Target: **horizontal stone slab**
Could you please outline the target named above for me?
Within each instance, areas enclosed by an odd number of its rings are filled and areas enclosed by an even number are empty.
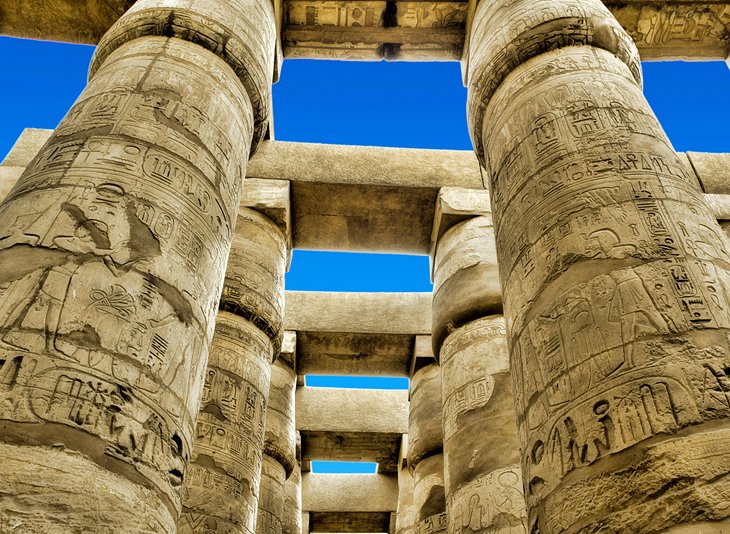
[[[391,434],[402,434],[408,432],[408,392],[404,390],[383,390],[303,387],[296,390],[296,428],[300,431],[348,432],[353,431],[360,433]]]
[[[408,392],[404,390],[377,390],[303,387],[296,390],[296,427],[301,436],[302,470],[309,471],[309,462],[318,460],[333,461],[378,462],[378,473],[397,474],[398,458],[402,435],[408,431]]]
[[[458,60],[462,57],[469,7],[466,1],[395,1],[394,15],[386,14],[386,0],[342,3],[336,0],[287,0],[283,6],[284,25],[280,30],[284,57],[373,60],[390,59],[419,61],[428,60]],[[607,1],[606,5],[636,42],[643,60],[680,59],[709,60],[725,60],[728,52],[727,34],[730,17],[730,3],[698,0],[690,2],[658,2],[651,0],[626,0],[622,2]],[[15,0],[0,3],[0,34],[22,37],[95,44],[111,25],[133,2],[125,0]]]
[[[302,511],[311,513],[316,512],[394,512],[397,508],[397,476],[391,475],[369,474],[327,474],[306,473],[302,474]],[[350,530],[340,530],[336,532],[347,532]]]

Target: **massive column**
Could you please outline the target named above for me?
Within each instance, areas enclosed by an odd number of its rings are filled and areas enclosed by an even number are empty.
[[[522,453],[530,532],[718,533],[728,529],[730,474],[730,401],[728,343],[730,308],[727,246],[694,178],[689,177],[641,92],[640,64],[635,45],[598,0],[502,0],[480,3],[475,14],[468,61],[469,115],[477,154],[485,168],[490,187]]]
[[[295,405],[296,374],[295,370],[294,341],[285,343],[284,349],[272,368],[270,392],[267,410],[263,468],[261,480],[261,491],[256,528],[257,534],[282,534],[284,527],[291,524],[293,514],[300,513],[286,508],[287,497],[285,488],[287,480],[292,474],[297,463],[296,452]]]
[[[302,534],[302,491],[301,468],[301,439],[297,431],[296,463],[291,474],[284,483],[284,511],[282,519],[282,534]]]
[[[398,500],[395,527],[395,534],[415,534],[414,482],[411,470],[407,460],[408,442],[408,434],[403,434],[398,461]]]
[[[413,499],[413,508],[415,513],[414,532],[432,534],[446,531],[446,508],[444,492],[443,459],[443,436],[441,418],[441,384],[439,367],[434,363],[429,363],[413,372],[410,388],[408,463],[412,471],[414,492]]]
[[[286,232],[265,215],[246,206],[251,195],[247,194],[239,211],[221,298],[219,314],[209,360],[203,397],[200,409],[183,512],[178,529],[181,534],[194,532],[247,533],[255,532],[263,456],[265,423],[273,354],[281,347],[284,303],[284,275],[288,256]]]
[[[504,322],[501,315],[495,315],[501,308],[493,230],[488,196],[482,192],[452,190],[440,192],[437,210],[434,253],[433,349],[439,360],[441,371],[445,491],[449,533],[461,533],[463,529],[479,532],[519,533],[526,531],[526,511],[523,493],[516,420],[514,409]]]
[[[172,0],[140,0],[101,40],[92,65],[89,85],[0,207],[0,454],[4,458],[0,476],[0,523],[28,532],[81,531],[94,524],[115,532],[173,532],[179,512],[210,342],[249,150],[266,128],[275,39],[274,16],[269,1],[190,1],[182,9]]]

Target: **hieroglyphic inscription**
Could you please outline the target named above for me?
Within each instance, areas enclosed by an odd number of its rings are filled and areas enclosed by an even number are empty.
[[[452,332],[446,339],[441,349],[441,361],[444,431],[444,474],[449,533],[460,534],[466,529],[517,534],[526,532],[526,509],[523,493],[516,419],[513,403],[505,327],[501,315],[478,319]]]
[[[284,306],[284,276],[287,254],[286,239],[282,231],[267,216],[247,208],[241,208],[238,216],[221,297],[221,309],[228,310],[251,321],[274,341],[274,353],[277,357],[281,342]]]
[[[284,485],[286,478],[286,474],[282,465],[272,457],[265,454],[261,476],[261,489],[256,527],[256,534],[278,534],[282,532],[282,521],[284,502]]]
[[[559,49],[511,63],[510,77],[491,94],[487,89],[493,81],[482,77],[473,96],[483,101],[472,105],[475,133],[483,143],[483,161],[487,164],[513,371],[531,530],[558,531],[585,526],[596,518],[620,531],[626,527],[612,503],[597,489],[591,493],[601,497],[577,504],[571,512],[543,507],[545,500],[560,501],[580,487],[599,486],[601,477],[621,479],[611,455],[709,420],[730,417],[725,397],[730,309],[727,244],[703,199],[696,180],[686,172],[641,93],[633,52],[607,45],[597,31],[584,48],[558,41]],[[638,467],[631,474],[632,485],[650,487],[651,470]],[[511,19],[516,13],[496,4],[481,8]],[[642,515],[659,503],[657,495],[647,490]],[[480,51],[487,60],[484,73],[495,67],[489,46]],[[585,16],[588,26],[599,29],[601,17]],[[508,42],[513,39],[522,47],[518,34],[498,30]],[[724,517],[720,503],[710,503],[714,517]],[[668,518],[661,528],[671,527],[678,518]],[[584,1],[586,15],[592,12],[591,0]],[[664,484],[670,488],[673,474],[667,472]],[[677,454],[683,454],[681,439],[676,439]],[[581,468],[590,465],[599,470],[592,474]],[[561,28],[556,35],[565,37],[570,33]],[[485,109],[483,123],[476,110]]]
[[[266,404],[270,380],[272,345],[270,339],[248,320],[221,311],[217,318],[215,335],[212,342],[198,420],[189,477],[186,484],[187,494],[183,504],[183,516],[179,524],[179,532],[228,532],[232,529],[253,534],[257,510],[264,439]],[[201,517],[205,518],[205,530],[196,526]]]
[[[146,36],[159,36],[172,37],[194,43],[220,57],[233,71],[250,99],[254,125],[252,140],[245,145],[231,144],[238,153],[243,146],[255,149],[268,127],[271,99],[270,86],[273,79],[276,41],[276,17],[272,3],[258,0],[187,0],[182,6],[179,2],[168,0],[147,0],[136,2],[100,40],[90,70],[92,76],[112,51],[127,42]],[[202,92],[215,95],[208,85]]]
[[[61,424],[66,434],[76,429],[101,440],[103,447],[86,450],[84,443],[54,436],[53,425],[47,424],[46,440],[79,450],[120,469],[156,488],[172,509],[179,509],[183,483],[192,447],[192,432],[204,381],[205,364],[247,157],[232,147],[249,145],[253,126],[251,103],[227,64],[196,45],[164,38],[137,39],[112,53],[47,144],[30,165],[0,209],[0,356],[2,363],[0,417],[15,422]]]

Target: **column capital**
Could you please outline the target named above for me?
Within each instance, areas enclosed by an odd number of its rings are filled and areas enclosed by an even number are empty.
[[[252,154],[265,135],[271,110],[270,87],[274,79],[277,31],[275,8],[270,0],[189,0],[183,4],[174,0],[138,0],[126,13],[119,18],[100,40],[90,66],[89,75],[90,80],[113,51],[125,43],[143,37],[157,36],[178,38],[201,46],[224,60],[232,69],[245,88],[253,106],[255,127],[251,150]]]

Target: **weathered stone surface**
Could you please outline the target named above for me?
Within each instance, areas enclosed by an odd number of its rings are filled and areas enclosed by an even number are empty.
[[[259,505],[256,527],[256,534],[280,534],[284,531],[282,522],[284,502],[284,485],[287,477],[283,466],[275,459],[268,455],[264,455],[261,477],[261,483]]]
[[[444,474],[449,533],[460,533],[465,527],[477,532],[514,533],[526,533],[526,509],[522,486],[519,446],[509,370],[509,359],[504,321],[500,315],[475,320],[449,334],[441,349],[441,359],[444,441]]]
[[[288,478],[297,463],[296,454],[295,406],[296,373],[284,360],[277,360],[271,369],[271,386],[269,392],[269,399],[266,420],[265,454],[277,460],[284,468]]]
[[[378,390],[335,388],[303,387],[296,390],[296,429],[302,431],[316,430],[403,434],[408,431],[408,392],[400,390]]]
[[[246,319],[221,311],[217,317],[215,334],[211,346],[188,479],[186,485],[187,494],[183,502],[183,514],[178,524],[178,533],[253,533],[255,529],[264,441],[264,424],[267,414],[266,400],[269,392],[272,355],[272,341],[259,329]]]
[[[270,88],[273,79],[276,39],[276,23],[273,5],[270,1],[254,0],[189,0],[183,3],[173,0],[138,0],[104,35],[98,45],[90,67],[90,77],[94,74],[110,53],[124,43],[146,36],[158,36],[173,37],[192,42],[222,58],[236,74],[247,93],[253,107],[254,129],[250,152],[254,152],[267,129],[271,103]],[[223,143],[216,146],[216,150],[227,153],[234,149],[241,150],[250,145],[227,145]],[[190,116],[189,120],[195,121],[196,117]]]
[[[414,534],[415,530],[416,516],[414,497],[414,482],[410,467],[407,461],[408,439],[407,433],[403,438],[399,455],[398,474],[398,499],[395,529],[395,534]]]
[[[336,59],[379,60],[383,58],[414,61],[431,60],[457,60],[468,54],[468,49],[463,52],[465,28],[469,28],[471,4],[464,1],[398,1],[392,2],[367,0],[342,4],[332,0],[289,0],[274,2],[277,25],[277,56]],[[723,1],[652,2],[645,0],[631,0],[605,3],[637,43],[644,60],[669,59],[704,59],[725,60],[728,52],[728,22],[730,7]],[[132,0],[17,0],[0,4],[0,33],[25,37],[95,44],[119,15],[132,4]]]
[[[64,448],[62,444],[48,447],[9,444],[4,442],[0,444],[2,464],[0,471],[0,531],[33,534],[51,534],[71,532],[89,532],[91,528],[100,534],[113,534],[120,532],[135,534],[152,534],[175,531],[175,520],[169,509],[163,504],[154,491],[103,468],[86,456]]]
[[[285,234],[290,248],[295,226],[297,232],[295,245],[299,248],[403,252],[433,255],[435,244],[447,229],[468,217],[490,213],[488,193],[482,187],[478,164],[472,151],[415,150],[386,148],[382,156],[380,147],[358,147],[265,141],[252,159],[240,206],[253,208],[269,217]],[[50,136],[52,131],[27,129],[34,135],[22,135],[0,167],[0,196],[4,187],[9,189],[32,157]],[[728,154],[691,153],[703,175],[698,177],[708,194],[723,194],[725,169],[730,165]],[[717,211],[713,202],[710,206],[718,220],[727,217],[726,211]],[[692,175],[696,173],[685,154],[680,154]],[[717,163],[710,165],[702,164],[709,159]],[[292,213],[299,214],[289,222]]]
[[[302,459],[305,464],[313,460],[378,462],[378,473],[396,473],[398,453],[402,434],[408,430],[408,392],[393,390],[365,390],[303,387],[297,389],[296,404],[296,425],[302,436]]]
[[[284,276],[288,255],[286,237],[279,227],[266,216],[252,209],[242,207],[238,214],[220,302],[221,309],[248,319],[272,339],[274,346],[274,355],[278,357],[283,335],[284,287]]]
[[[443,445],[443,433],[441,417],[441,382],[439,366],[433,363],[416,371],[412,377],[410,386],[408,463],[414,467],[423,459],[431,455],[441,453]]]
[[[246,162],[240,153],[223,153],[215,146],[246,146],[253,128],[251,105],[237,78],[223,61],[195,44],[164,38],[141,38],[128,43],[109,55],[60,126],[32,162],[0,208],[0,260],[3,290],[0,299],[0,357],[3,381],[0,415],[6,430],[0,438],[20,443],[64,444],[67,449],[80,451],[107,469],[153,489],[176,517],[192,445],[192,434],[202,390],[207,353]],[[73,508],[58,512],[60,520],[77,512]]]
[[[133,4],[134,0],[14,0],[0,2],[0,34],[33,39],[45,39],[78,43],[95,44],[120,16]]]
[[[284,502],[282,520],[282,534],[302,534],[302,492],[301,469],[298,461],[292,473],[284,484]]]
[[[433,332],[432,337],[434,354],[438,357],[441,345],[450,331],[483,316],[502,312],[502,301],[499,284],[499,273],[494,245],[494,233],[491,216],[482,215],[456,224],[443,235],[436,245],[434,260]]]
[[[686,155],[702,186],[703,190],[707,193],[712,193],[722,195],[726,195],[730,194],[730,168],[727,154],[688,152]]]
[[[431,314],[431,293],[332,293],[291,291],[286,293],[285,327],[297,331],[298,373],[303,375],[310,374],[407,376],[415,334],[430,334]]]
[[[416,520],[415,531],[419,534],[446,533],[448,525],[445,500],[444,481],[444,458],[442,453],[438,453],[422,460],[413,467],[414,493],[414,504]]]
[[[698,184],[685,170],[641,93],[637,53],[629,38],[599,3],[587,0],[550,4],[530,1],[481,3],[476,12],[471,52],[470,111],[477,146],[488,172],[507,325],[531,531],[657,532],[700,521],[723,520],[728,514],[724,496],[729,492],[726,440],[730,410],[725,391],[730,315],[727,243],[703,200]],[[715,524],[706,531],[719,533],[723,527]]]
[[[397,509],[398,480],[396,475],[370,474],[325,474],[303,473],[302,480],[303,510],[310,513],[315,512],[393,512]]]

